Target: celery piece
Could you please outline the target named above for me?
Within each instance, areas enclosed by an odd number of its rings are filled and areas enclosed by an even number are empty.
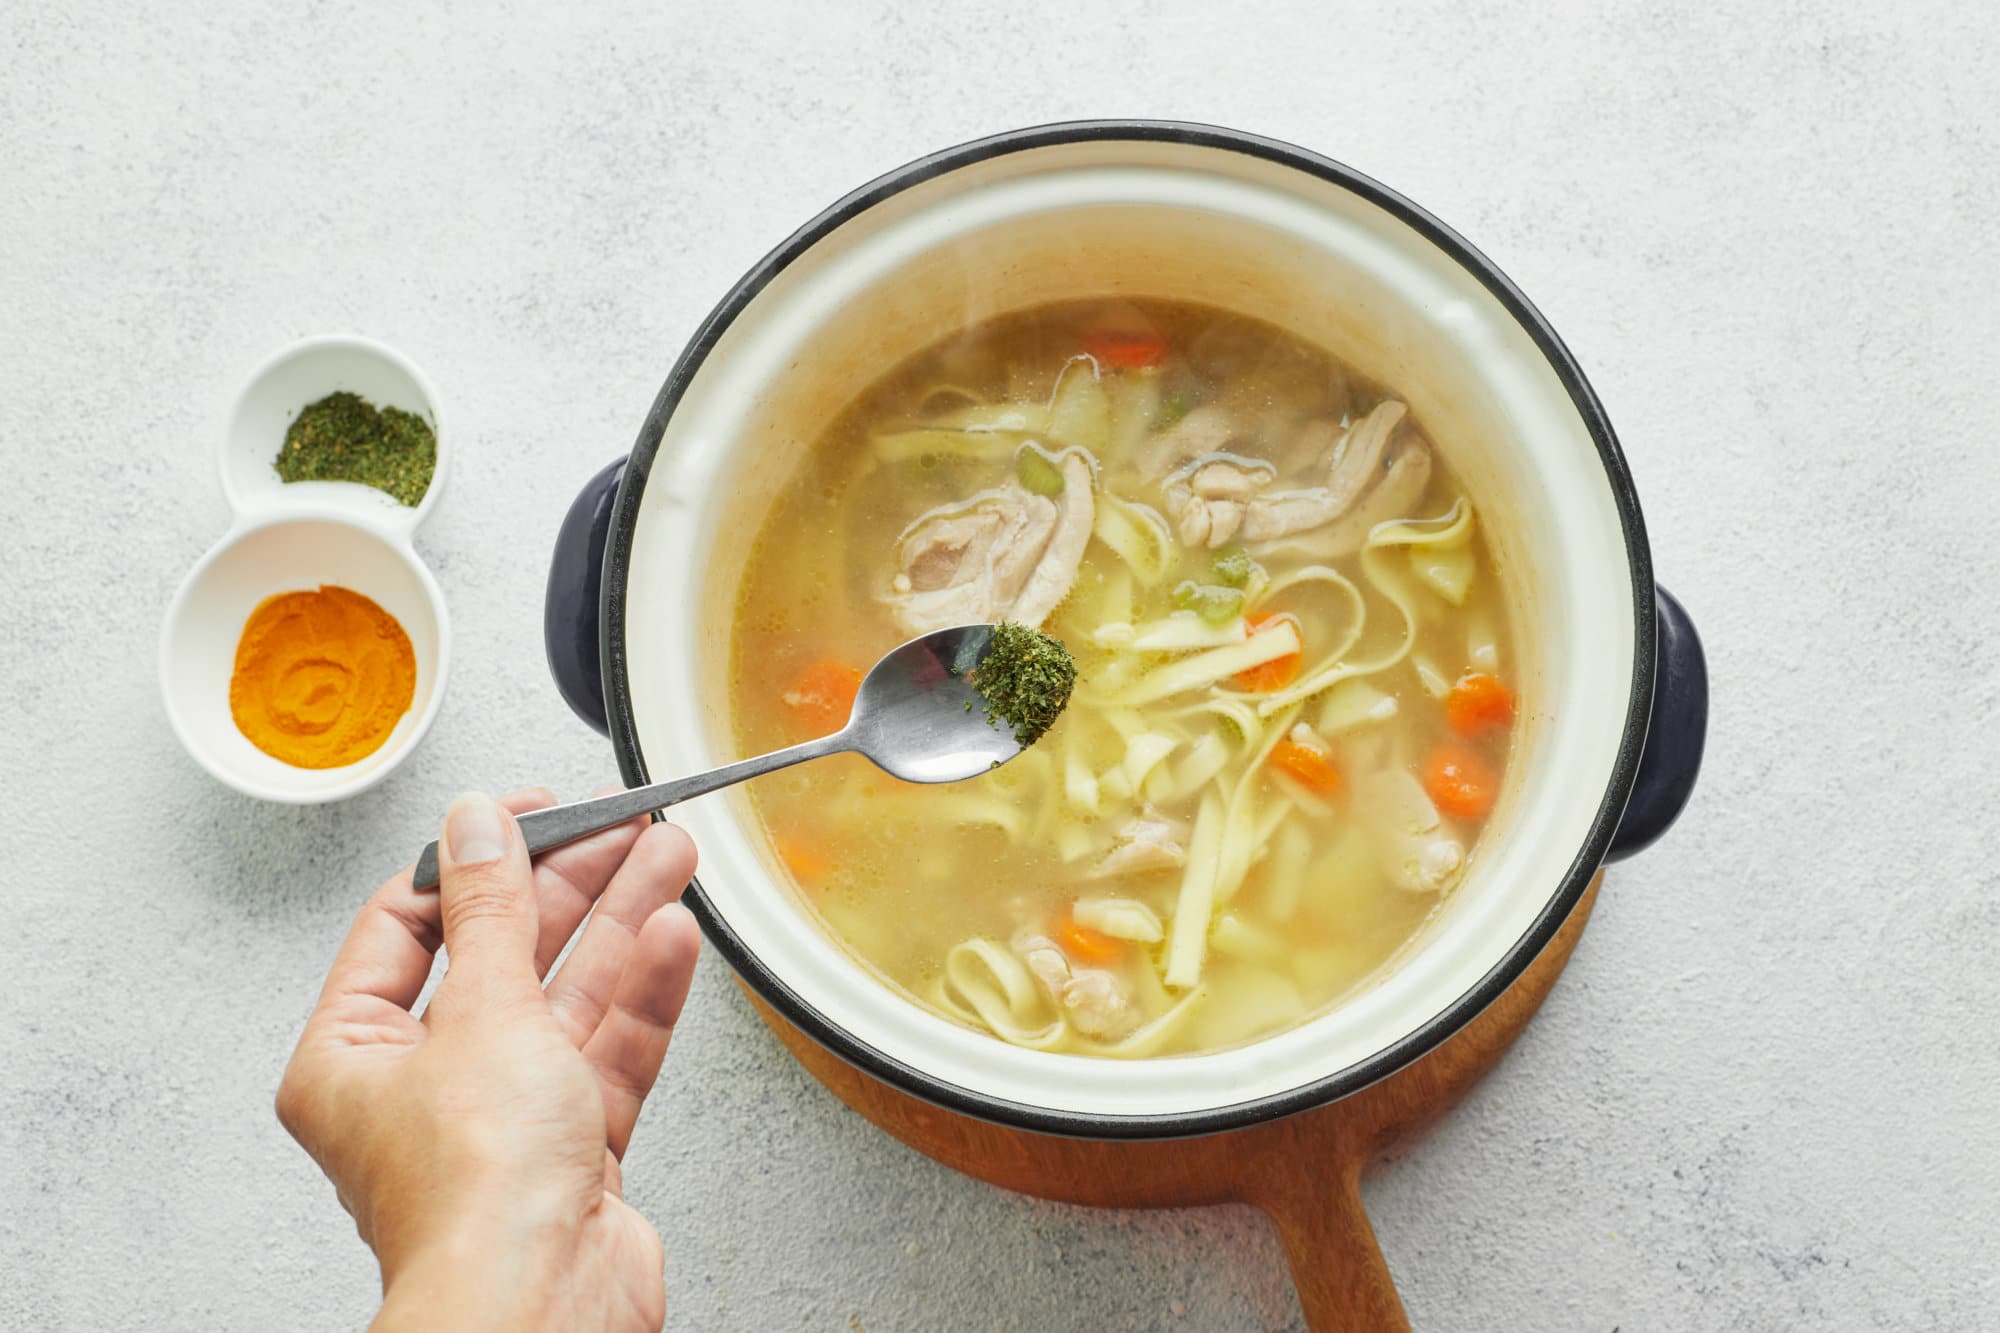
[[[1216,578],[1229,587],[1240,589],[1247,587],[1256,564],[1241,546],[1231,545],[1217,552],[1212,559],[1212,568]]]
[[[1172,594],[1173,605],[1182,609],[1192,610],[1210,625],[1224,625],[1241,615],[1245,598],[1240,588],[1201,584],[1188,580],[1177,585]]]
[[[1023,488],[1035,494],[1051,497],[1058,496],[1063,492],[1065,484],[1061,468],[1054,459],[1036,445],[1031,442],[1022,444],[1016,455],[1015,462],[1016,477]]]

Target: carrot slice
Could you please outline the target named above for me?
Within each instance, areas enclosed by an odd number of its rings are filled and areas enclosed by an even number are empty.
[[[1269,754],[1268,762],[1315,794],[1330,795],[1341,786],[1340,774],[1326,754],[1317,748],[1287,738],[1278,741]]]
[[[1241,689],[1257,692],[1268,692],[1283,688],[1297,678],[1302,666],[1303,650],[1269,661],[1235,674],[1232,678]],[[1283,613],[1268,613],[1251,617],[1246,621],[1247,629],[1252,636],[1285,621],[1292,621],[1296,629],[1296,619]]]
[[[1425,765],[1422,776],[1424,788],[1441,811],[1462,818],[1478,818],[1490,810],[1497,796],[1498,778],[1491,766],[1475,752],[1461,745],[1446,744],[1433,751]]]
[[[1125,944],[1117,938],[1077,923],[1069,912],[1065,911],[1052,927],[1051,934],[1055,944],[1074,960],[1086,962],[1105,962],[1116,958],[1123,950]]]
[[[846,725],[864,675],[851,666],[833,660],[822,660],[806,667],[782,697],[783,702],[817,735],[828,734]]]
[[[1515,711],[1515,699],[1508,687],[1496,676],[1484,673],[1467,673],[1455,683],[1445,699],[1446,719],[1452,730],[1463,736],[1477,736],[1512,723]]]
[[[1134,369],[1155,366],[1163,361],[1167,352],[1166,342],[1151,333],[1126,330],[1104,329],[1090,332],[1084,336],[1084,350],[1102,365],[1117,369]]]
[[[775,848],[781,860],[799,883],[808,886],[823,880],[831,867],[824,849],[818,842],[803,835],[791,833],[777,836],[774,840]]]

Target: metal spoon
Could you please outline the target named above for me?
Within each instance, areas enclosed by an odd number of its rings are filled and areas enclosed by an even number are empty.
[[[984,702],[965,675],[986,656],[994,625],[980,624],[935,631],[907,642],[881,658],[861,683],[848,723],[833,734],[704,773],[516,816],[531,855],[703,794],[809,760],[847,751],[859,752],[892,776],[916,783],[946,783],[974,777],[1015,757],[1024,748],[1005,724],[987,719]],[[413,883],[419,891],[437,887],[439,875],[437,842],[427,844],[416,864]]]

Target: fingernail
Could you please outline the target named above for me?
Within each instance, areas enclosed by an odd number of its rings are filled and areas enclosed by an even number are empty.
[[[498,804],[482,793],[465,793],[455,799],[449,808],[445,819],[444,838],[450,861],[455,865],[473,865],[497,860],[504,854],[507,846],[506,814]]]

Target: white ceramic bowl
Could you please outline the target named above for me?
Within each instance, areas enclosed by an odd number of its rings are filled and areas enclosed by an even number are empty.
[[[408,755],[428,729],[440,705],[449,663],[450,627],[442,590],[413,549],[413,533],[438,502],[448,472],[451,442],[435,393],[417,369],[388,347],[359,337],[314,338],[285,349],[253,374],[233,405],[219,451],[221,481],[234,516],[229,532],[195,564],[169,604],[162,631],[159,664],[162,695],[171,726],[190,754],[216,778],[249,795],[287,803],[318,803],[351,796],[381,781]],[[277,593],[315,588],[327,583],[365,594],[398,620],[412,642],[417,672],[412,704],[380,748],[353,764],[327,769],[296,768],[258,750],[235,726],[227,698],[236,648],[247,617],[260,601]],[[353,391],[379,406],[395,406],[427,417],[437,432],[437,465],[420,505],[411,508],[370,487],[344,482],[282,483],[272,466],[287,427],[302,407],[337,390]]]
[[[817,433],[856,390],[912,352],[978,318],[1075,296],[1139,295],[1194,300],[1274,321],[1399,391],[1474,491],[1512,604],[1525,714],[1504,794],[1465,880],[1411,948],[1364,992],[1294,1028],[1229,1051],[1122,1063],[1019,1049],[941,1019],[880,983],[799,910],[761,843],[742,793],[677,809],[702,848],[701,886],[692,903],[716,945],[776,1010],[842,1056],[909,1091],[963,1111],[1033,1129],[1102,1136],[1163,1136],[1225,1129],[1343,1096],[1416,1057],[1455,1031],[1515,978],[1561,923],[1604,858],[1654,837],[1685,800],[1695,764],[1663,744],[1649,773],[1640,761],[1650,718],[1673,702],[1654,693],[1660,615],[1638,503],[1611,431],[1581,374],[1543,319],[1484,257],[1420,209],[1353,171],[1290,146],[1210,127],[1102,122],[1031,129],[946,151],[869,184],[802,229],[737,284],[672,372],[642,432],[610,516],[602,572],[601,677],[609,724],[628,782],[702,769],[736,757],[728,716],[729,630],[744,542]],[[1706,679],[1700,706],[1672,719],[1698,762]],[[602,508],[587,494],[572,515]]]

